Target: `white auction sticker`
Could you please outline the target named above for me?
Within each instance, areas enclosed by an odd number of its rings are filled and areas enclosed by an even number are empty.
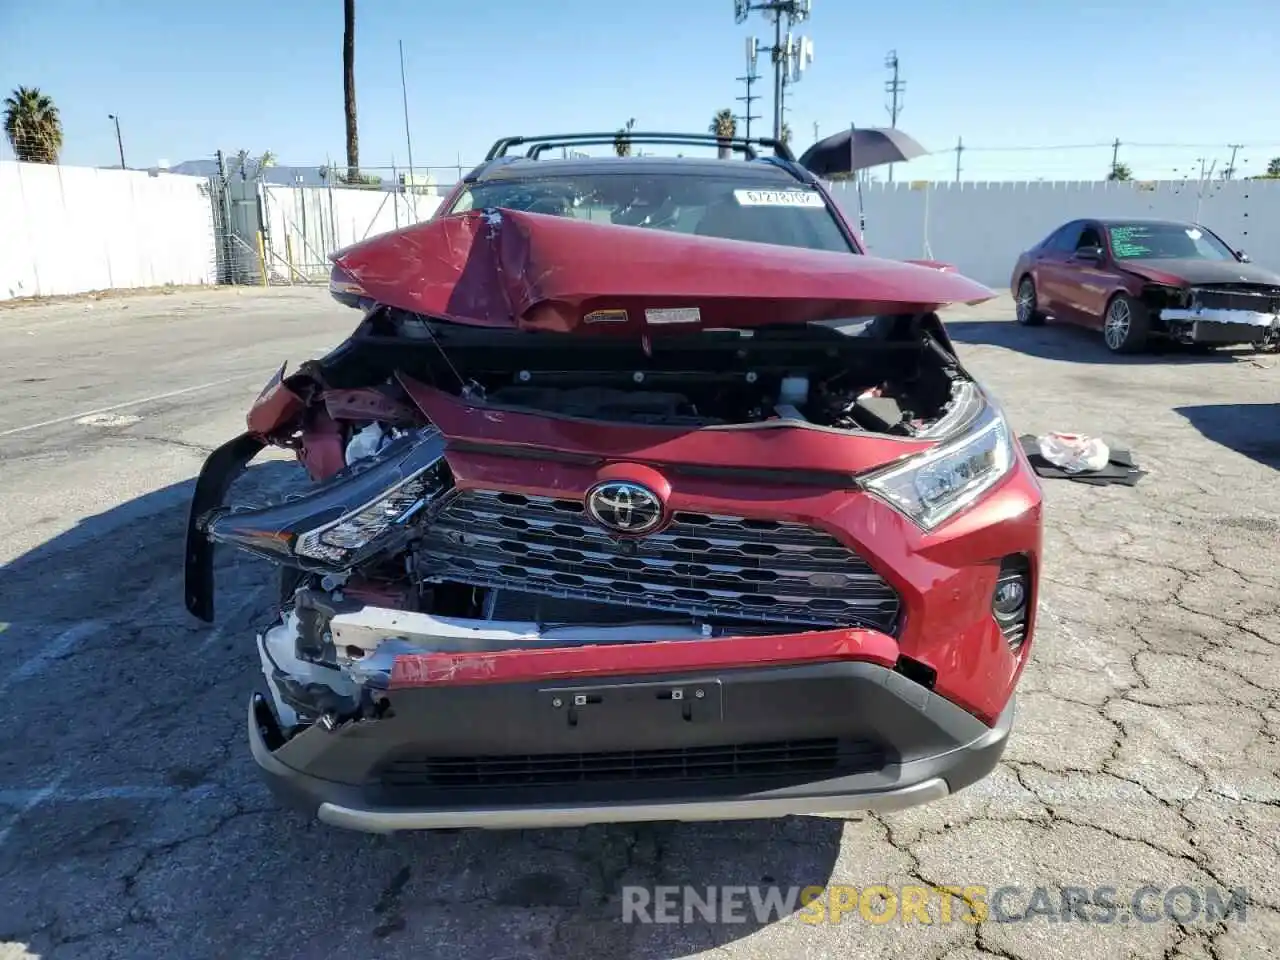
[[[743,190],[734,190],[734,197],[741,206],[780,206],[825,207],[824,201],[820,194],[815,191],[793,190],[772,191],[768,190]]]
[[[645,310],[645,316],[648,323],[657,325],[666,324],[700,323],[700,308],[693,308],[651,309]]]

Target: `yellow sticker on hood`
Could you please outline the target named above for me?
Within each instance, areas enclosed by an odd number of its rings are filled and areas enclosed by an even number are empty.
[[[585,315],[584,320],[585,323],[602,323],[625,322],[629,319],[627,311],[624,309],[597,310]]]

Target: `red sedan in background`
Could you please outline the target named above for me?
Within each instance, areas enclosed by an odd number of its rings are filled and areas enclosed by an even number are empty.
[[[1068,222],[1019,257],[1011,278],[1018,323],[1030,326],[1040,325],[1048,317],[1102,330],[1107,348],[1116,353],[1139,353],[1154,337],[1207,345],[1252,344],[1258,348],[1280,344],[1280,274],[1253,264],[1243,252],[1234,250],[1210,230],[1195,223],[1160,220],[1081,220]]]

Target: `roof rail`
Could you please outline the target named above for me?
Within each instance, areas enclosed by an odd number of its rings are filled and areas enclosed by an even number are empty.
[[[544,151],[560,147],[613,144],[621,137],[632,144],[707,146],[725,147],[744,154],[751,160],[757,157],[755,146],[769,149],[780,159],[795,161],[795,156],[786,144],[773,138],[720,137],[713,133],[697,134],[658,132],[613,131],[585,133],[506,137],[495,142],[484,159],[490,161],[507,155],[510,148],[528,144],[532,145],[526,156],[536,158]]]

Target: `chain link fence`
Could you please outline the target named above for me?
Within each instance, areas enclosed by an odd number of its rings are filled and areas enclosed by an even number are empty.
[[[424,221],[434,216],[446,193],[468,168],[463,164],[415,166],[411,171],[394,165],[361,167],[356,175],[331,162],[304,165],[276,163],[270,156],[254,158],[242,153],[231,156],[216,154],[209,180],[215,212],[219,283],[295,284],[327,283],[332,253],[373,236]]]

